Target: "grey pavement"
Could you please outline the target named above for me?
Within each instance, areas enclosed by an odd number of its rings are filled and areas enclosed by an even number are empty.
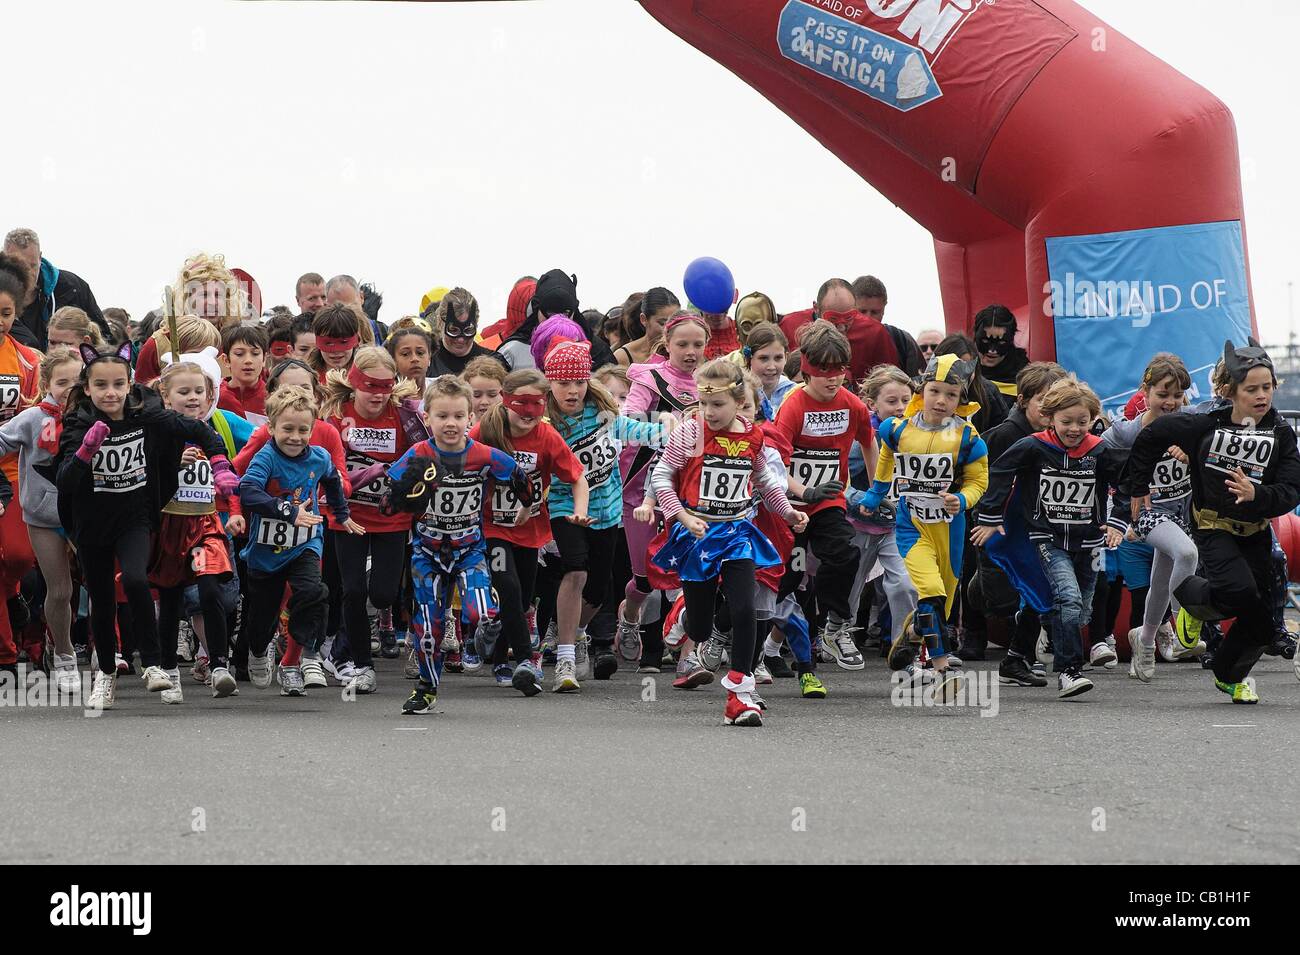
[[[672,690],[668,673],[647,679],[623,669],[609,682],[586,681],[580,695],[524,697],[486,677],[447,676],[435,715],[403,718],[397,711],[411,687],[396,661],[379,661],[379,693],[348,702],[335,687],[297,700],[245,686],[237,698],[215,701],[184,671],[186,702],[170,708],[132,676],[120,678],[117,708],[92,720],[77,709],[0,707],[0,799],[11,819],[0,835],[0,863],[552,862],[1062,862],[1223,863],[1300,861],[1300,788],[1295,785],[1300,688],[1289,662],[1266,657],[1255,672],[1262,704],[1234,707],[1196,663],[1159,664],[1155,683],[1144,686],[1127,677],[1127,667],[1090,673],[1098,688],[1072,701],[1057,701],[1054,689],[999,688],[995,716],[981,717],[979,707],[895,706],[883,662],[873,658],[861,673],[820,668],[831,695],[824,701],[801,700],[794,679],[762,689],[770,707],[764,728],[722,726],[723,690],[716,684],[690,692]]]

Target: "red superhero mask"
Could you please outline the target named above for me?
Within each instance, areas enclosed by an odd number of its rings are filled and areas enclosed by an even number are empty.
[[[269,349],[270,353],[274,358],[280,359],[288,357],[293,351],[293,346],[291,342],[277,341],[270,343]]]
[[[503,405],[508,409],[523,417],[541,417],[545,407],[545,398],[540,395],[521,395],[503,393],[501,397]]]
[[[348,373],[348,380],[354,389],[380,395],[387,395],[392,393],[395,383],[395,378],[373,378],[353,366]]]
[[[819,366],[811,363],[807,357],[801,355],[801,370],[805,377],[811,376],[816,377],[830,378],[839,376],[847,373],[847,366]]]
[[[316,336],[316,346],[320,352],[332,354],[344,353],[356,348],[359,342],[359,336],[355,334],[345,338],[323,335]]]

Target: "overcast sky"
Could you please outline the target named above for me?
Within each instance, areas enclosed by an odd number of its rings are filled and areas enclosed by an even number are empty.
[[[215,251],[259,278],[268,304],[292,304],[293,281],[303,271],[348,272],[381,288],[386,321],[417,309],[421,292],[433,285],[464,285],[480,298],[485,316],[499,318],[514,278],[558,266],[577,273],[582,304],[607,309],[631,291],[661,284],[680,292],[683,267],[698,254],[728,261],[742,291],[768,291],[782,312],[806,306],[823,278],[873,272],[890,287],[889,319],[914,331],[943,321],[930,237],[756,92],[659,25],[632,0],[547,0],[531,3],[242,3],[217,0],[94,3],[42,0],[5,4],[4,68],[10,100],[9,147],[0,152],[2,230],[23,224],[38,230],[48,258],[90,280],[101,306],[120,305],[137,315],[156,305],[187,253]],[[1256,316],[1267,340],[1281,342],[1287,334],[1288,292],[1300,258],[1295,95],[1300,79],[1294,47],[1300,4],[1284,0],[1084,0],[1101,18],[1222,98],[1236,115],[1241,152]],[[837,220],[872,224],[856,244],[829,228]]]

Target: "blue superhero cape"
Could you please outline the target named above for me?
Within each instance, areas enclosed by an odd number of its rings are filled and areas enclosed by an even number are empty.
[[[996,534],[987,541],[984,548],[986,555],[1003,571],[1027,604],[1041,614],[1051,613],[1053,606],[1052,591],[1034,546],[1029,540],[1016,488],[1010,495],[1003,518],[1004,535]]]

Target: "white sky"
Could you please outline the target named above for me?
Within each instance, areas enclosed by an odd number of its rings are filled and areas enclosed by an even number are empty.
[[[102,306],[121,305],[138,316],[156,304],[187,253],[216,251],[259,278],[267,304],[291,304],[294,279],[303,271],[348,272],[381,288],[387,322],[418,308],[419,296],[432,285],[464,285],[479,297],[486,318],[500,318],[512,280],[557,266],[577,273],[583,306],[606,309],[636,289],[663,284],[681,294],[682,269],[696,255],[714,255],[729,263],[742,292],[766,290],[782,312],[806,306],[824,278],[874,272],[889,285],[889,320],[914,330],[943,322],[930,237],[747,85],[659,25],[632,0],[547,0],[531,3],[244,3],[215,0],[11,3],[4,5],[3,65],[9,93],[9,147],[0,152],[0,232],[22,224],[37,229],[50,260],[87,278]],[[1287,334],[1288,284],[1297,274],[1300,193],[1293,180],[1298,144],[1293,101],[1300,77],[1292,38],[1300,24],[1300,4],[1283,0],[1085,0],[1084,6],[1222,98],[1235,113],[1243,162],[1247,230],[1257,317],[1266,340],[1281,342]],[[834,227],[837,221],[871,224],[854,242]]]

